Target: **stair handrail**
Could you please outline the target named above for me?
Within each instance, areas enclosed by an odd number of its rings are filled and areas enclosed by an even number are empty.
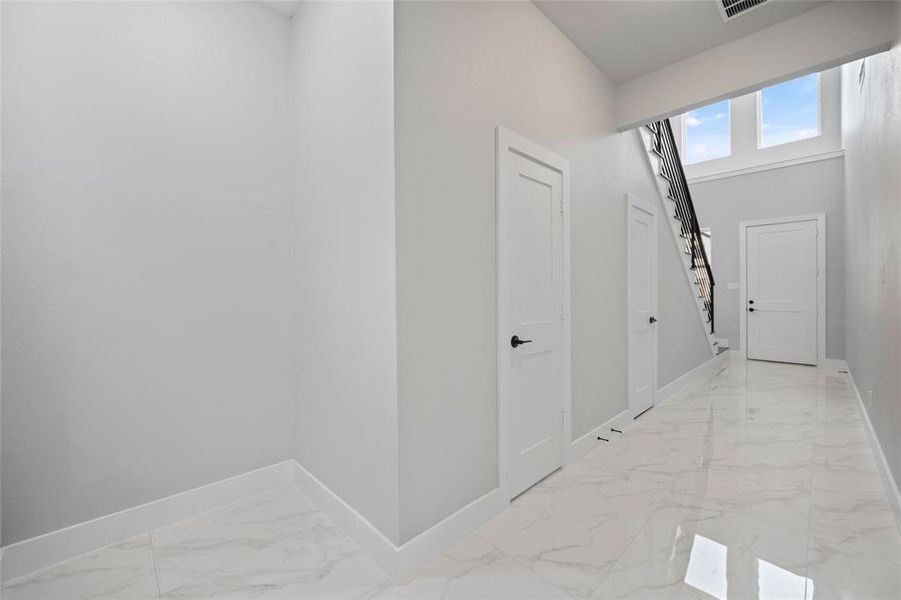
[[[646,126],[653,133],[654,143],[654,151],[661,159],[661,174],[669,183],[668,197],[676,204],[676,217],[681,223],[681,235],[685,241],[686,252],[691,258],[691,269],[695,272],[695,276],[708,317],[712,334],[715,330],[714,315],[714,289],[715,283],[710,262],[703,243],[702,234],[686,178],[670,120],[666,119],[650,123]]]

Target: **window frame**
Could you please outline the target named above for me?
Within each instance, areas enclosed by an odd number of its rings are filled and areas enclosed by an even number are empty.
[[[756,91],[756,139],[757,149],[764,151],[768,149],[785,146],[816,139],[822,137],[823,131],[822,72],[811,73],[816,76],[816,99],[817,117],[816,122],[817,134],[813,136],[772,144],[763,145],[763,92],[771,88],[812,75],[810,73],[769,86]]]
[[[727,99],[718,100],[693,109],[691,109],[680,115],[680,141],[679,146],[680,158],[685,166],[692,166],[713,161],[731,158],[733,154],[732,117],[732,98],[725,98]],[[694,110],[705,108],[725,101],[727,105],[726,116],[727,122],[726,126],[728,137],[728,153],[724,155],[689,163],[685,162],[686,152],[686,145],[688,138],[686,115]]]
[[[814,161],[835,158],[843,155],[841,135],[841,67],[835,67],[820,72],[819,103],[819,136],[778,145],[759,148],[757,141],[757,90],[730,98],[731,156],[683,165],[688,183],[695,183]],[[685,152],[683,123],[686,110],[673,117],[673,132],[682,157]],[[715,102],[709,101],[703,104],[708,105]]]

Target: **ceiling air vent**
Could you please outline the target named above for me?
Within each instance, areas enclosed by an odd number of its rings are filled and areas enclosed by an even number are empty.
[[[715,0],[720,11],[721,16],[724,22],[731,20],[754,9],[767,2],[769,0]]]

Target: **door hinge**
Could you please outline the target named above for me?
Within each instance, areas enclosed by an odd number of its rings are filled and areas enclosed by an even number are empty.
[[[565,305],[561,305],[560,310],[560,318],[561,320],[565,320],[566,316],[565,311]]]
[[[562,217],[564,214],[564,203],[562,199],[561,198],[560,207],[560,213]]]

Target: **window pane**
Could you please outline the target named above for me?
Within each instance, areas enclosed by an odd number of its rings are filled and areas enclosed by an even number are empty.
[[[819,136],[818,101],[819,74],[812,74],[767,88],[760,91],[760,138],[762,147],[777,145]]]
[[[731,152],[730,137],[729,113],[730,109],[729,100],[720,102],[687,112],[684,116],[684,150],[683,163],[688,164],[729,156]]]

